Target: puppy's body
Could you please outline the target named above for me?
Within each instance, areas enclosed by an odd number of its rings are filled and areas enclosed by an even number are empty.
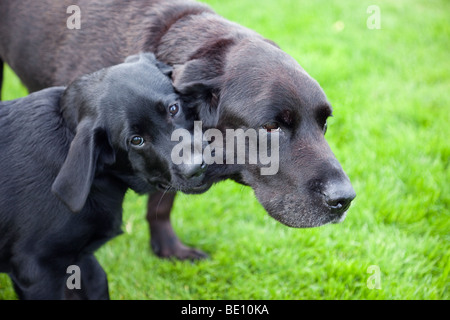
[[[50,192],[50,188],[66,158],[74,135],[62,118],[59,103],[64,88],[50,88],[32,94],[24,98],[0,104],[0,126],[2,130],[0,137],[1,160],[0,181],[1,208],[0,221],[0,271],[9,273],[19,289],[30,283],[30,292],[20,289],[18,293],[21,298],[57,298],[63,296],[67,267],[71,265],[81,265],[83,259],[89,256],[104,243],[121,232],[121,205],[126,187],[123,183],[110,177],[106,172],[93,181],[91,194],[82,210],[76,214],[72,212]],[[103,285],[102,294],[90,298],[107,298],[107,291]],[[89,274],[91,270],[81,270]]]
[[[0,272],[7,272],[13,281],[19,297],[23,299],[51,299],[74,298],[107,299],[108,295],[106,276],[93,255],[94,251],[111,238],[121,233],[122,203],[126,190],[131,188],[139,192],[155,190],[158,182],[172,184],[182,189],[196,186],[196,182],[181,181],[178,175],[183,175],[184,166],[175,167],[170,163],[171,135],[173,129],[182,126],[189,128],[192,122],[178,103],[170,81],[156,66],[154,56],[149,54],[131,58],[127,62],[78,79],[67,88],[55,87],[33,93],[26,97],[0,104],[0,210]],[[77,265],[81,271],[81,289],[70,290],[66,288],[67,267]],[[143,137],[142,143],[133,145],[133,137]],[[178,112],[167,112],[176,103]]]

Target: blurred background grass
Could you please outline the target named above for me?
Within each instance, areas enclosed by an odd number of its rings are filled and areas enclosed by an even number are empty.
[[[450,3],[444,0],[350,1],[313,1],[281,0],[277,1],[207,0],[209,4],[222,16],[255,30],[276,42],[299,62],[305,70],[321,84],[334,108],[334,117],[330,120],[326,138],[352,181],[358,195],[344,223],[312,229],[290,229],[270,218],[257,201],[251,189],[228,181],[218,184],[205,194],[196,196],[178,195],[173,214],[173,225],[182,240],[209,253],[210,259],[196,263],[165,261],[157,258],[150,252],[148,228],[145,218],[146,197],[129,192],[124,205],[123,234],[100,249],[96,255],[108,273],[111,299],[449,299],[450,164],[450,76],[450,24],[448,18]],[[26,91],[10,70],[6,68],[3,100],[25,96]],[[366,25],[368,5],[378,5],[381,11],[381,29],[369,30]],[[368,289],[367,282],[371,275],[366,269],[372,265],[379,266],[381,273],[381,289]],[[0,275],[0,299],[16,299],[6,275]]]

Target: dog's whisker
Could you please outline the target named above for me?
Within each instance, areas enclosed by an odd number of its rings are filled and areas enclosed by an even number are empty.
[[[162,200],[168,191],[173,188],[169,183],[164,191],[158,202],[156,209],[156,218],[158,214],[158,210]]]

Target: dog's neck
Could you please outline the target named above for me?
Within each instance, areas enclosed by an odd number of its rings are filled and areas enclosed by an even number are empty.
[[[140,51],[147,51],[154,52],[158,59],[170,65],[183,64],[195,57],[196,53],[200,50],[207,44],[216,42],[221,39],[241,39],[258,37],[263,38],[259,34],[238,24],[229,21],[216,14],[208,5],[195,2],[184,1],[182,2],[175,1],[171,2],[162,2],[158,3],[158,15],[153,15],[150,25],[146,29],[147,34],[141,39],[143,40],[138,46]],[[204,26],[217,26],[215,27],[206,27]]]
[[[158,15],[152,14],[151,23],[147,27],[145,36],[140,39],[144,40],[139,46],[140,51],[148,52],[147,51],[156,53],[161,45],[166,34],[172,31],[173,26],[181,20],[189,19],[190,17],[208,12],[214,14],[214,12],[208,5],[195,2],[184,1],[182,2],[177,1],[167,2],[158,1],[157,5]],[[142,30],[142,26],[138,25],[137,33]],[[152,11],[156,9],[150,6],[149,10]]]

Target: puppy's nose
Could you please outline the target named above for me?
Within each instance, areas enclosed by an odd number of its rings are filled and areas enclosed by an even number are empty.
[[[332,214],[336,214],[339,215],[345,212],[349,208],[351,203],[356,196],[356,194],[350,182],[346,181],[342,183],[333,183],[324,194],[326,202],[330,209]]]
[[[191,164],[184,170],[183,175],[186,179],[188,179],[201,176],[203,174],[204,174],[207,169],[208,166],[204,161],[200,164]]]

